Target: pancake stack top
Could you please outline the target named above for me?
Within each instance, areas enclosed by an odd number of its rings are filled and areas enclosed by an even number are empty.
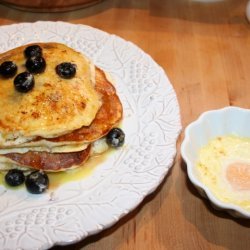
[[[25,169],[36,169],[48,171],[62,171],[81,166],[88,158],[91,153],[91,145],[99,139],[103,137],[121,120],[123,111],[121,102],[112,83],[107,78],[105,72],[95,66],[82,54],[62,44],[56,43],[36,43],[16,48],[0,55],[0,65],[10,62],[16,66],[16,70],[14,74],[7,76],[2,74],[1,78],[0,101],[0,169],[20,168]],[[32,46],[38,47],[42,50],[38,58],[28,58],[25,51]]]

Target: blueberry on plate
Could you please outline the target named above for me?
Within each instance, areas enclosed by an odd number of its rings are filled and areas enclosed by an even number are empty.
[[[28,191],[33,194],[40,194],[46,191],[48,187],[49,183],[49,181],[48,177],[46,173],[42,171],[34,171],[27,175],[26,177],[25,184]]]
[[[25,56],[26,58],[37,57],[41,57],[42,55],[42,48],[38,45],[33,45],[26,47],[26,49],[24,51]]]
[[[17,72],[17,66],[14,62],[10,61],[7,61],[3,62],[0,66],[0,73],[3,77],[8,78],[13,77]]]
[[[44,72],[44,71],[46,67],[46,63],[44,58],[42,57],[30,57],[32,58],[28,58],[25,65],[28,71],[31,73],[35,74]]]
[[[14,81],[14,85],[17,91],[25,93],[33,89],[35,83],[34,78],[34,77],[31,73],[27,72],[22,72],[15,77]]]
[[[118,128],[114,128],[110,130],[106,137],[106,141],[109,146],[115,148],[120,147],[124,144],[125,140],[125,133],[121,130],[123,129]]]
[[[61,77],[67,79],[73,78],[75,76],[76,72],[76,65],[69,62],[64,62],[56,66],[56,73]]]
[[[23,182],[24,184],[25,178],[24,173],[20,170],[16,169],[12,169],[10,170],[9,170],[5,176],[5,180],[7,184],[14,187],[14,186],[18,186],[22,184]]]

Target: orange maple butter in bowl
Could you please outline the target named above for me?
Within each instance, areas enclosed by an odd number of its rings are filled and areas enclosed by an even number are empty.
[[[217,137],[209,141],[209,143],[200,149],[197,163],[196,164],[196,172],[200,181],[205,184],[215,197],[224,202],[236,205],[250,211],[250,138],[246,138],[232,135],[225,135],[227,136]]]
[[[188,125],[185,130],[185,137],[181,146],[181,152],[183,159],[187,165],[187,172],[189,179],[194,185],[202,196],[208,199],[213,207],[220,210],[224,210],[235,217],[245,218],[250,219],[250,132],[249,128],[250,118],[250,109],[246,109],[238,107],[229,106],[221,109],[207,111],[201,114],[198,119]]]

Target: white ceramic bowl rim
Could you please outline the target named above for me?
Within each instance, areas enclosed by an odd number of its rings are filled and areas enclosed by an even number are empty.
[[[241,217],[248,218],[250,219],[250,212],[247,211],[239,206],[232,204],[228,204],[223,202],[214,196],[207,186],[200,181],[198,179],[195,175],[194,171],[193,170],[193,165],[190,159],[187,155],[187,149],[191,142],[192,144],[191,139],[190,132],[200,126],[204,120],[209,118],[215,114],[219,114],[231,112],[239,112],[247,114],[250,116],[250,110],[234,106],[228,106],[230,107],[225,107],[221,109],[207,111],[201,114],[197,120],[191,123],[186,127],[185,132],[184,139],[181,146],[181,154],[184,161],[186,162],[187,166],[187,173],[190,180],[196,187],[201,189],[205,191],[206,194],[208,199],[218,207],[222,209],[226,209],[229,213],[235,215],[234,211],[235,212]]]

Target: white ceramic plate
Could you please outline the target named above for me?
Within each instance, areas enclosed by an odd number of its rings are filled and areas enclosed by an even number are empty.
[[[198,190],[202,196],[210,200],[212,205],[217,209],[226,211],[235,217],[241,217],[250,219],[250,213],[249,211],[231,203],[226,203],[218,199],[208,187],[203,183],[199,179],[197,175],[196,168],[196,161],[197,161],[200,148],[208,144],[209,141],[219,136],[232,135],[232,134],[243,137],[250,138],[249,122],[250,124],[250,110],[237,107],[226,107],[222,109],[208,111],[203,113],[198,119],[187,126],[185,130],[185,137],[182,143],[181,148],[181,153],[183,158],[187,164],[187,168],[188,176],[190,180],[195,186]]]
[[[118,37],[84,25],[76,25],[60,22],[39,22],[35,23],[24,23],[0,27],[0,51],[2,52],[21,45],[33,42],[47,42],[51,41],[64,43],[79,51],[83,51],[95,64],[111,74],[116,82],[116,87],[124,107],[124,118],[122,127],[126,134],[126,144],[122,149],[118,150],[94,170],[90,176],[80,181],[67,183],[54,190],[41,195],[31,195],[24,190],[12,191],[0,185],[0,249],[45,249],[57,244],[62,245],[73,243],[112,225],[138,205],[144,197],[155,190],[167,173],[173,162],[176,152],[176,141],[181,129],[179,108],[175,93],[169,81],[162,68],[155,63],[152,58],[133,44]]]

